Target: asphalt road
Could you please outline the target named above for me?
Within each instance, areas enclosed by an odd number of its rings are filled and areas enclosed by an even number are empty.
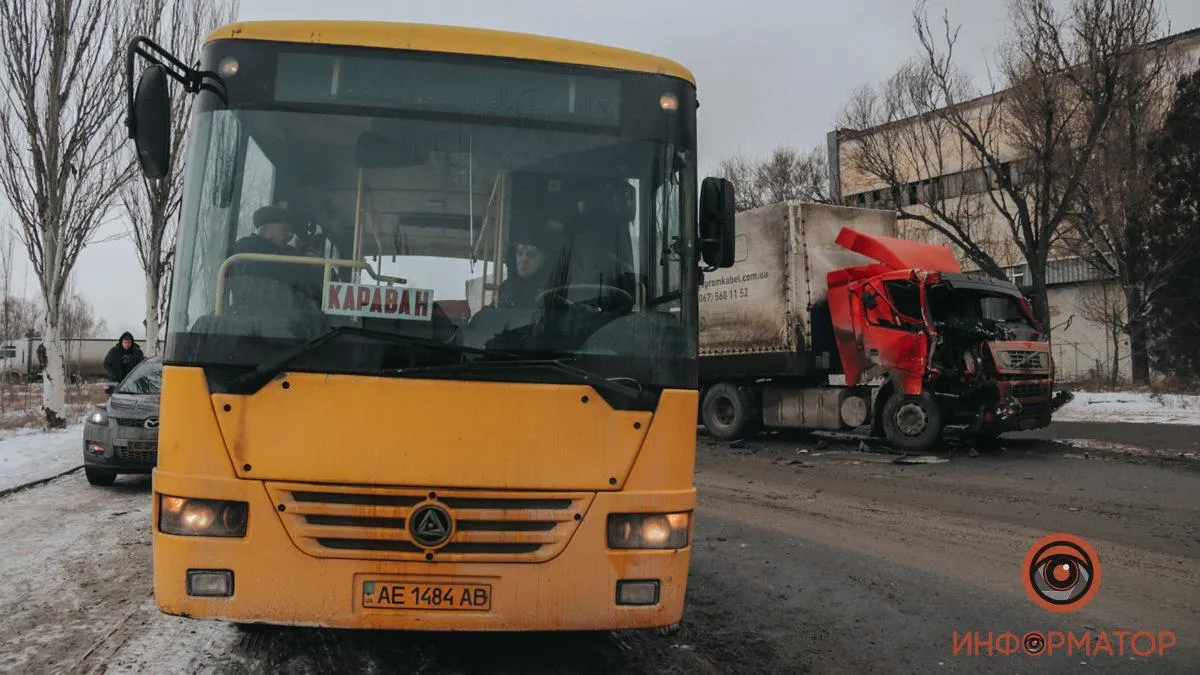
[[[123,477],[113,489],[90,488],[80,472],[0,499],[0,672],[292,672],[552,673],[1019,672],[1200,672],[1200,472],[1193,461],[1130,462],[1124,456],[1081,452],[1031,440],[1009,442],[1003,452],[941,454],[942,464],[894,464],[895,456],[809,439],[761,439],[737,448],[702,440],[696,478],[701,497],[684,625],[674,636],[627,633],[528,635],[407,634],[278,628],[246,635],[227,625],[162,616],[151,600],[148,481]],[[1089,605],[1074,613],[1056,615],[1032,603],[1023,588],[1020,568],[1027,548],[1043,534],[1062,531],[1082,536],[1097,550],[1102,570],[1100,588]],[[968,632],[997,636],[1066,631],[1111,636],[1113,654],[1030,655],[995,636],[992,656],[954,652],[954,637]],[[1118,631],[1173,632],[1177,643],[1162,656],[1136,657],[1127,643],[1118,654]]]
[[[1035,431],[1012,434],[1013,439],[1061,440],[1070,439],[1090,439],[1109,443],[1143,447],[1171,451],[1200,453],[1200,428],[1192,426],[1156,424],[1055,422],[1047,428]]]

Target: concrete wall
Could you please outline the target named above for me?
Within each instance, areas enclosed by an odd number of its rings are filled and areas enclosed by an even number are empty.
[[[1052,286],[1048,291],[1052,331],[1052,351],[1056,367],[1056,379],[1066,382],[1087,380],[1097,376],[1106,377],[1112,373],[1114,351],[1118,359],[1118,376],[1121,381],[1128,381],[1131,377],[1130,349],[1128,336],[1122,332],[1115,347],[1108,325],[1088,318],[1098,316],[1101,305],[1106,305],[1111,310],[1118,310],[1123,303],[1118,285],[1114,283],[1092,282],[1083,284]]]

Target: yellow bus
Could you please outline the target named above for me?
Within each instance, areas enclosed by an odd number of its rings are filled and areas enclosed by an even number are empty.
[[[145,177],[163,180],[175,160],[186,162],[165,351],[158,462],[153,474],[153,573],[156,605],[168,614],[238,623],[419,630],[524,631],[672,627],[682,618],[693,532],[695,439],[697,416],[697,287],[704,273],[733,262],[733,191],[727,180],[696,178],[696,91],[691,73],[672,61],[634,52],[547,37],[452,27],[369,22],[271,21],[230,24],[209,34],[194,68],[143,36],[128,50],[129,130]],[[172,86],[194,97],[186,158],[170,157]]]

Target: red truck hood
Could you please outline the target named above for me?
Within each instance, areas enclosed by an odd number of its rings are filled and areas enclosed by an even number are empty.
[[[909,269],[946,272],[962,272],[951,249],[944,245],[935,245],[864,233],[844,226],[835,240],[838,245],[875,260],[894,271]]]

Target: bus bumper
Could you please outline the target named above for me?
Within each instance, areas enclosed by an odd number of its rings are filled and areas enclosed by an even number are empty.
[[[681,621],[691,549],[691,530],[686,547],[670,550],[615,550],[608,548],[606,527],[608,513],[657,513],[694,512],[696,490],[657,492],[596,492],[566,544],[553,558],[540,562],[428,562],[317,557],[301,549],[285,525],[263,481],[186,478],[155,470],[153,518],[154,591],[157,607],[167,614],[232,622],[346,628],[446,631],[538,631],[658,628]],[[236,538],[180,536],[159,532],[160,495],[246,501],[250,507],[245,537]],[[226,597],[203,597],[189,593],[189,570],[231,576],[231,594]],[[451,593],[473,600],[454,607],[409,606],[430,594]],[[635,582],[639,589],[637,605],[618,603],[618,583]],[[402,595],[382,607],[371,594],[385,587]]]

